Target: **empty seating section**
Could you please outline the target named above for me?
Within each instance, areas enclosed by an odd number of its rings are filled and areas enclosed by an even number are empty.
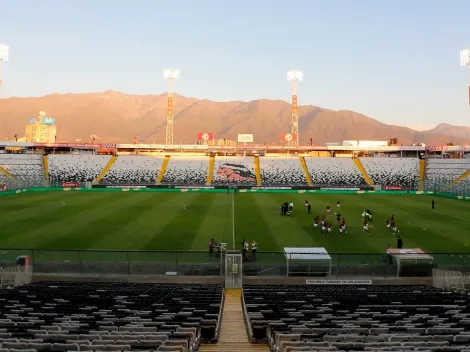
[[[165,173],[162,180],[162,184],[177,184],[200,185],[206,183],[209,166],[209,157],[205,156],[171,156]]]
[[[16,351],[20,350],[37,351],[174,351],[184,352],[197,350],[200,341],[215,341],[217,333],[223,290],[220,285],[133,284],[111,283],[91,283],[46,282],[27,285],[13,290],[3,291],[0,300],[0,341],[2,351]]]
[[[45,183],[42,159],[42,155],[26,154],[5,154],[0,156],[0,167],[4,169],[18,180],[21,187],[42,187]],[[0,182],[9,184],[9,186],[13,186],[16,184],[8,179],[3,174],[0,180]]]
[[[260,166],[262,185],[307,185],[307,181],[299,160],[297,157],[285,158],[279,158],[261,157],[259,160]]]
[[[123,155],[118,157],[115,162],[100,182],[104,184],[144,184],[155,183],[161,168],[163,161],[163,157],[139,156],[127,156]]]
[[[256,176],[254,168],[254,157],[226,157],[216,156],[215,158],[213,176],[213,184],[223,184],[256,185]]]
[[[419,158],[385,158],[377,157],[375,158],[362,158],[360,159],[367,173],[374,183],[376,185],[389,185],[406,187],[407,186],[413,187],[417,185],[419,180]]]
[[[470,308],[468,295],[462,295],[440,291],[432,287],[425,286],[332,286],[245,286],[243,290],[246,319],[254,338],[268,341],[272,351],[281,352],[294,351],[470,351]]]
[[[59,183],[64,182],[91,182],[97,178],[112,156],[106,155],[68,155],[52,154],[48,156],[49,175],[51,182],[55,182]]]
[[[427,164],[425,182],[425,191],[439,191],[448,186],[463,174],[470,168],[470,159],[433,159],[431,158],[427,160]],[[468,178],[463,180],[461,185],[459,184],[460,187],[467,186],[468,188],[470,180]]]
[[[305,160],[313,185],[365,185],[366,183],[363,177],[351,158],[315,157],[306,157]]]

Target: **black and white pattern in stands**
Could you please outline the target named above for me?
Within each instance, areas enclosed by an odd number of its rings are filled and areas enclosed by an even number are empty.
[[[256,185],[256,177],[254,167],[254,157],[222,157],[216,156],[214,161],[213,180],[213,184],[218,185],[224,185],[228,184],[239,185]]]
[[[163,157],[143,156],[127,156],[123,155],[118,157],[113,165],[100,182],[104,184],[150,184],[156,182],[163,163]]]
[[[414,187],[418,184],[419,178],[419,158],[360,158],[362,164],[367,173],[375,185],[396,185],[405,187],[410,186]]]
[[[62,183],[63,182],[91,182],[98,177],[101,172],[107,164],[111,157],[108,155],[48,155],[49,175],[54,182]]]
[[[313,184],[322,185],[365,185],[366,183],[362,175],[355,165],[351,158],[315,157],[305,157],[306,164]]]
[[[202,185],[206,184],[209,167],[209,156],[171,156],[162,180],[162,184],[177,184],[198,185]]]
[[[27,188],[32,187],[42,187],[45,185],[45,181],[43,167],[42,155],[16,154],[5,154],[0,156],[0,167],[7,171],[19,181],[20,185],[16,185],[13,181],[7,178],[3,174],[0,180],[1,183],[6,183],[13,188],[19,186]]]
[[[449,351],[470,352],[470,301],[468,295],[447,293],[430,286],[406,286],[306,285],[304,286],[245,286],[243,290],[244,301],[249,327],[253,334],[254,338],[267,340],[272,351],[318,351]]]
[[[195,285],[104,283],[38,282],[3,292],[0,302],[0,340],[2,351],[104,351],[197,351],[201,340],[213,342],[217,339],[217,327],[219,323],[223,289],[221,285]],[[182,348],[169,349],[164,346],[182,346]]]
[[[298,157],[289,157],[291,158],[283,157],[277,158],[263,157],[259,158],[260,165],[262,184],[265,185],[307,185],[307,181]]]
[[[470,168],[470,159],[454,159],[431,158],[427,159],[425,183],[425,190],[434,192],[439,191],[448,186],[463,174]],[[467,189],[470,187],[470,180],[468,177],[452,189],[456,191]]]

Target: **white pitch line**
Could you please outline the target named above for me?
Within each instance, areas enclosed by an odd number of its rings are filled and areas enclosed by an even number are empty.
[[[232,193],[232,245],[234,251],[235,249],[235,193]]]
[[[183,207],[185,211],[192,212],[196,212],[194,210],[188,209],[188,205],[184,205],[184,207]]]

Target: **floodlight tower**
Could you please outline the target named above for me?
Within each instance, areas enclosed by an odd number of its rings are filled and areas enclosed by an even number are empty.
[[[2,95],[2,88],[3,84],[2,75],[2,66],[3,62],[7,62],[9,59],[9,48],[8,46],[4,44],[0,44],[0,98]]]
[[[465,48],[460,51],[460,62],[461,66],[467,66],[468,68],[468,72],[469,78],[468,76],[469,81],[468,92],[469,115],[470,118],[470,48]]]
[[[168,92],[167,115],[166,139],[166,145],[174,145],[173,138],[173,119],[174,115],[173,108],[173,91],[174,81],[180,79],[180,71],[176,69],[166,69],[163,73],[164,79],[168,81]]]
[[[303,80],[303,72],[295,70],[292,70],[287,73],[287,80],[292,82],[292,124],[291,131],[292,137],[296,137],[291,140],[290,144],[294,146],[298,146],[299,142],[298,112],[298,83]]]

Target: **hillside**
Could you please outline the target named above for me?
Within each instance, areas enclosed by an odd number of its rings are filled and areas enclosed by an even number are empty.
[[[156,95],[129,95],[112,91],[102,93],[50,95],[41,97],[0,99],[0,139],[12,138],[16,134],[23,136],[27,118],[35,115],[40,111],[46,111],[49,116],[56,117],[58,129],[57,141],[89,141],[92,134],[98,135],[101,142],[132,142],[135,135],[140,142],[164,143],[166,122],[166,94]],[[254,133],[255,143],[279,143],[281,134],[290,131],[290,104],[279,100],[258,100],[247,102],[215,102],[176,95],[174,99],[175,115],[174,132],[175,143],[194,143],[198,132],[212,132],[216,138],[236,139],[238,133]],[[375,140],[384,140],[396,136],[403,145],[421,142],[428,144],[438,144],[451,141],[455,144],[464,143],[468,138],[468,132],[457,126],[442,124],[429,131],[420,132],[404,127],[385,124],[361,114],[350,111],[333,111],[309,105],[299,107],[299,124],[302,144],[308,144],[311,137],[316,144],[352,139]]]

